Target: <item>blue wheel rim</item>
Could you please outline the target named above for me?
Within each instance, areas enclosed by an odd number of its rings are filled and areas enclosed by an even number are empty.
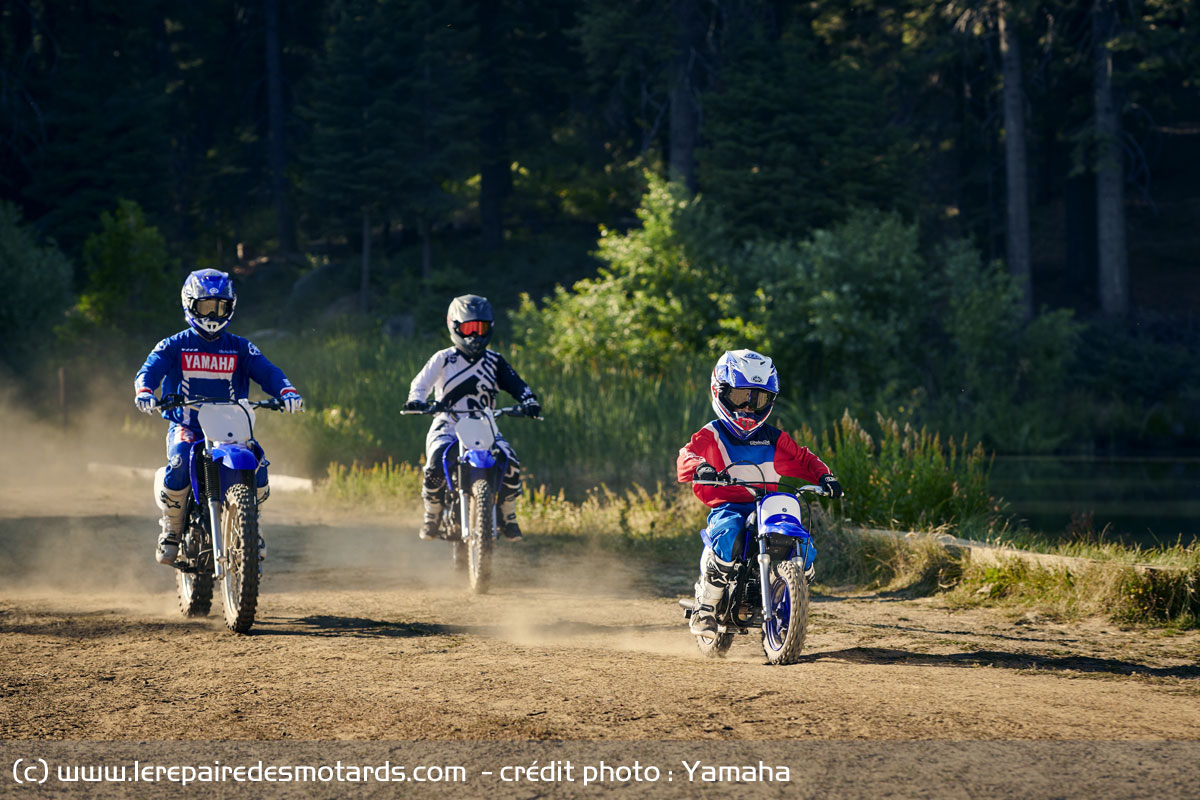
[[[781,649],[787,636],[791,608],[790,595],[786,582],[781,577],[772,581],[771,587],[773,619],[765,623],[765,641],[772,651],[777,651]]]

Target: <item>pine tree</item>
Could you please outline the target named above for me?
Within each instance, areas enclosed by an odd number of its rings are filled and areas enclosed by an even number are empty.
[[[372,223],[392,208],[396,184],[406,174],[399,141],[408,133],[399,99],[402,95],[402,68],[398,53],[390,41],[386,8],[376,0],[337,0],[331,5],[329,34],[315,70],[315,77],[303,115],[313,126],[304,160],[306,169],[303,185],[314,217],[324,222],[328,231],[339,225],[343,231],[355,223],[361,224],[360,309],[367,310],[370,278],[370,242]]]

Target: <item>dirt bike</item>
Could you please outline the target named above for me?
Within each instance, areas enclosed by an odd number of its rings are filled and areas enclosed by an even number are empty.
[[[180,609],[189,618],[209,615],[215,581],[220,583],[226,627],[238,633],[247,633],[253,625],[257,605],[261,564],[256,473],[266,455],[253,436],[254,408],[284,409],[283,401],[277,398],[255,402],[225,398],[196,398],[188,401],[180,395],[165,395],[158,407],[163,410],[195,406],[204,439],[193,444],[188,461],[191,489],[185,499],[184,530],[175,563]]]
[[[803,526],[799,498],[804,492],[826,497],[827,491],[821,486],[807,485],[795,488],[795,494],[778,491],[778,482],[750,481],[724,476],[712,481],[694,481],[697,485],[744,486],[753,491],[756,508],[748,517],[745,532],[735,544],[734,556],[737,567],[716,608],[718,627],[715,635],[696,635],[698,647],[708,657],[722,657],[731,646],[735,634],[747,634],[751,628],[761,626],[762,648],[769,663],[780,665],[796,663],[806,636],[809,598],[808,583],[812,575],[816,551],[810,532]],[[689,620],[695,610],[696,600],[684,598],[679,601]],[[752,541],[757,543],[757,557],[750,558]]]
[[[488,590],[491,576],[491,555],[499,533],[499,494],[507,466],[507,455],[496,443],[499,434],[494,420],[501,416],[529,417],[520,405],[491,409],[447,409],[436,404],[424,410],[405,410],[402,414],[433,415],[446,412],[454,418],[457,446],[446,447],[442,460],[446,496],[451,501],[444,504],[438,532],[451,544],[451,558],[456,568],[467,572],[470,587],[474,593],[482,594]]]

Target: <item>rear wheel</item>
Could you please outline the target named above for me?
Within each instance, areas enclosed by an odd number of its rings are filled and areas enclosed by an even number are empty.
[[[728,631],[723,633],[717,633],[710,635],[696,635],[698,649],[705,657],[712,658],[724,657],[730,648],[733,640],[734,634]]]
[[[177,580],[180,612],[185,616],[191,618],[208,616],[211,609],[213,590],[213,577],[211,572],[186,572],[178,571]]]
[[[769,663],[778,665],[793,664],[798,660],[806,638],[808,604],[809,600],[807,583],[796,564],[790,561],[783,561],[773,566],[771,578],[771,596],[773,619],[764,622],[762,642],[763,649]]]
[[[495,506],[491,482],[482,478],[473,484],[469,502],[469,532],[465,546],[467,551],[468,573],[470,585],[473,592],[481,594],[488,590],[490,581],[492,548],[495,538]]]
[[[227,490],[221,517],[221,534],[225,561],[221,583],[225,622],[229,629],[239,633],[247,633],[253,624],[257,605],[259,581],[259,536],[257,506],[252,490],[244,484],[236,484]]]
[[[180,610],[183,615],[190,618],[205,617],[210,613],[213,593],[213,579],[210,562],[207,567],[202,566],[200,555],[206,544],[206,530],[193,505],[189,502],[192,506],[188,515],[189,522],[186,534],[181,546],[188,559],[196,564],[194,572],[177,571],[176,575]]]

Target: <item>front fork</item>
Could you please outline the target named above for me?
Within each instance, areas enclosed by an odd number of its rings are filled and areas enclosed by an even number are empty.
[[[770,573],[771,559],[767,549],[767,535],[760,532],[758,536],[759,550],[757,558],[760,574],[760,582],[762,597],[762,609],[764,624],[774,619]]]
[[[219,579],[223,577],[224,571],[225,555],[223,551],[223,540],[221,524],[221,501],[220,494],[221,480],[219,464],[213,462],[210,453],[206,465],[206,488],[213,549],[213,572],[214,578]]]

